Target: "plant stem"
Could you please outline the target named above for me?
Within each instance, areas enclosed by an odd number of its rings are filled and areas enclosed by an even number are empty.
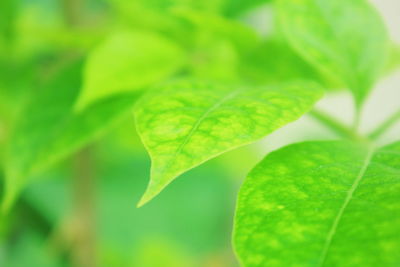
[[[83,9],[83,1],[81,0],[62,0],[63,9],[64,17],[65,20],[68,25],[74,27],[74,26],[78,26],[81,24],[82,20],[82,15],[81,13]]]
[[[81,150],[74,158],[74,185],[73,189],[74,199],[74,221],[77,225],[74,225],[74,240],[72,258],[73,258],[74,266],[81,267],[91,267],[96,266],[95,245],[95,182],[93,170],[93,156],[91,147],[88,147]]]
[[[369,135],[370,138],[372,139],[376,139],[380,137],[383,134],[391,127],[397,122],[400,120],[400,110],[399,110],[393,114],[381,124],[373,131]]]
[[[95,223],[96,219],[95,208],[95,187],[93,155],[91,147],[86,147],[76,154],[74,158],[73,193],[74,204],[72,218],[72,222],[67,221],[67,228],[71,226],[71,230],[70,234],[74,237],[66,237],[72,241],[72,258],[73,266],[78,267],[92,267],[96,266],[95,244]],[[83,17],[84,0],[61,0],[63,9],[65,23],[72,28],[82,25]]]
[[[312,116],[324,125],[333,131],[337,134],[345,138],[346,138],[357,141],[365,141],[365,138],[358,134],[356,131],[345,125],[341,122],[334,118],[328,114],[322,111],[314,109],[310,113],[311,117]]]
[[[361,107],[359,107],[357,106],[355,110],[353,126],[353,131],[356,132],[357,132],[360,126],[361,118]]]

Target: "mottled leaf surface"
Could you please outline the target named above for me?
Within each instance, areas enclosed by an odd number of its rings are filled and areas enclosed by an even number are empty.
[[[6,168],[6,188],[4,202],[4,207],[11,205],[18,193],[28,181],[30,176],[46,168],[53,163],[66,157],[93,139],[126,116],[132,107],[137,96],[133,94],[120,94],[95,103],[87,110],[80,112],[74,112],[74,105],[78,95],[81,84],[81,64],[75,64],[63,71],[36,94],[22,111],[18,120],[12,132],[8,146]]]
[[[252,170],[240,190],[235,222],[234,241],[237,253],[242,264],[249,267],[278,266],[371,266],[398,266],[400,262],[399,248],[400,244],[400,142],[380,149],[375,149],[340,141],[330,142],[308,142],[288,146],[270,154]]]
[[[279,26],[292,46],[312,64],[325,74],[345,85],[352,91],[359,106],[362,102],[380,75],[386,59],[389,44],[386,30],[382,20],[374,8],[366,0],[337,0],[333,1],[319,0],[278,0],[277,5]]]
[[[144,204],[156,195],[167,185],[178,176],[188,170],[224,152],[255,141],[288,123],[297,119],[303,114],[310,110],[312,106],[322,95],[321,89],[312,83],[300,82],[274,86],[249,88],[222,84],[214,84],[209,82],[185,80],[177,80],[161,86],[148,95],[139,102],[136,111],[136,117],[137,129],[152,159],[151,178],[148,188],[140,204]]]
[[[95,49],[89,56],[84,73],[84,85],[77,104],[77,109],[82,109],[99,99],[125,92],[131,92],[152,84],[161,80],[169,76],[175,72],[182,66],[184,59],[184,53],[177,45],[165,38],[155,33],[145,32],[140,32],[120,31],[113,34]]]

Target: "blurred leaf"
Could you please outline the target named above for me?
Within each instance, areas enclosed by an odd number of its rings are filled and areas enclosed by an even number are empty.
[[[245,13],[252,9],[260,6],[264,4],[269,3],[272,1],[270,0],[228,0],[226,6],[225,10],[228,15],[233,16],[237,16],[241,14]]]
[[[253,48],[258,43],[259,39],[255,31],[248,26],[238,21],[226,18],[217,14],[212,14],[195,10],[182,8],[176,8],[172,10],[175,15],[186,20],[195,26],[196,30],[203,34],[207,33],[208,36],[215,39],[223,39],[228,40],[240,51],[247,51]]]
[[[226,0],[205,0],[201,1],[193,0],[141,0],[137,1],[121,0],[108,0],[111,4],[116,12],[118,18],[124,25],[128,25],[136,30],[138,29],[157,32],[177,41],[182,45],[187,45],[191,43],[193,37],[193,33],[188,25],[184,22],[175,14],[175,10],[178,9],[192,10],[194,12],[201,12],[205,14],[215,14],[222,10],[223,4]],[[205,18],[204,22],[208,22]]]
[[[46,34],[51,33],[57,33],[65,31],[56,12],[52,12],[38,5],[22,5],[19,11],[16,21],[15,38],[12,49],[14,59],[23,62],[29,60],[32,58],[49,51],[56,52],[60,51],[61,46],[55,45],[53,41],[47,38]]]
[[[132,267],[136,266],[147,267],[163,267],[167,266],[180,267],[190,267],[199,266],[192,261],[189,256],[185,253],[183,249],[178,247],[170,241],[153,239],[155,240],[149,240],[142,244],[138,250],[133,258]]]
[[[0,3],[0,44],[4,39],[4,41],[9,40],[13,37],[15,24],[15,18],[17,13],[18,1],[12,0],[2,0]]]
[[[320,0],[277,0],[278,20],[280,26],[291,45],[307,60],[324,74],[339,82],[347,85],[354,95],[356,103],[359,107],[381,74],[388,53],[388,35],[383,22],[376,10],[366,0],[355,0],[351,1],[343,0],[330,1]]]
[[[284,42],[277,38],[273,38],[262,43],[244,57],[243,62],[240,66],[240,72],[249,82],[259,84],[264,84],[285,81],[304,79],[317,81],[326,89],[340,88],[341,86],[325,79],[311,66],[300,57]]]
[[[35,267],[58,267],[62,266],[61,261],[57,259],[45,245],[46,243],[43,238],[38,235],[34,231],[30,230],[21,235],[19,239],[14,241],[14,246],[7,251],[7,258],[0,257],[0,265],[6,267],[24,267],[28,266]]]
[[[189,71],[195,76],[201,78],[214,79],[226,81],[236,81],[240,79],[238,68],[240,64],[240,57],[241,53],[252,50],[258,42],[258,37],[252,29],[243,24],[233,20],[230,20],[219,15],[186,8],[176,8],[172,10],[175,15],[188,23],[192,28],[191,35],[193,39],[190,45],[190,62]]]
[[[138,0],[141,4],[147,7],[155,10],[159,10],[164,12],[169,10],[172,8],[189,8],[195,10],[203,11],[208,12],[218,12],[222,9],[223,5],[226,0],[204,0],[200,1],[196,0]],[[127,0],[110,0],[108,1],[123,2],[132,2]]]
[[[132,151],[117,145],[119,141],[117,136],[112,131],[96,145],[96,150],[96,190],[97,216],[96,225],[99,266],[121,266],[144,267],[133,262],[145,249],[149,254],[152,249],[160,248],[154,241],[168,241],[172,246],[168,249],[180,254],[173,258],[177,258],[192,260],[201,266],[210,266],[200,263],[209,255],[222,250],[227,252],[233,260],[230,247],[230,235],[236,185],[218,164],[217,160],[210,162],[190,173],[166,190],[162,199],[156,199],[141,209],[137,209],[134,204],[137,200],[146,184],[150,162],[146,154],[142,152]],[[38,178],[37,182],[30,185],[25,193],[25,198],[55,225],[59,225],[71,211],[73,182],[71,184],[70,173],[51,170]],[[159,245],[167,246],[166,242]],[[234,265],[225,264],[229,267]],[[146,258],[150,256],[141,255]]]
[[[400,66],[400,45],[396,43],[392,43],[390,47],[389,59],[386,65],[385,69],[387,73],[389,73],[399,68]]]
[[[165,35],[172,39],[176,39],[181,41],[192,37],[186,33],[186,27],[166,10],[162,11],[152,8],[139,1],[110,0],[113,9],[118,20],[122,25],[126,25],[135,30],[150,31]]]
[[[123,31],[115,33],[90,54],[85,68],[84,85],[76,106],[78,110],[82,110],[90,104],[100,99],[123,93],[134,91],[159,81],[169,76],[178,70],[184,62],[184,54],[178,46],[166,39],[153,33]]]
[[[135,112],[137,128],[142,140],[152,159],[151,178],[149,185],[139,205],[142,205],[150,200],[179,175],[222,153],[253,142],[261,138],[288,123],[297,119],[309,110],[312,106],[322,95],[321,89],[313,84],[301,82],[274,86],[248,88],[241,86],[222,85],[190,80],[179,80],[160,86],[141,100],[138,104]]]
[[[240,191],[236,216],[234,243],[241,262],[245,266],[376,266],[396,266],[400,259],[398,251],[400,244],[400,206],[399,202],[400,190],[399,176],[400,156],[400,142],[377,150],[360,145],[343,142],[308,142],[289,146],[268,155],[248,176]]]
[[[199,78],[210,79],[215,79],[221,81],[236,81],[239,77],[238,71],[239,63],[239,56],[235,48],[228,40],[209,38],[205,35],[203,40],[198,40],[198,42],[193,50],[189,69],[192,75]]]
[[[81,70],[80,66],[73,65],[53,79],[44,89],[34,95],[21,113],[18,121],[12,132],[7,153],[6,180],[6,190],[3,202],[3,208],[7,209],[12,203],[31,175],[68,156],[118,122],[132,107],[136,98],[135,94],[120,94],[95,103],[89,108],[80,113],[75,113],[73,109],[81,84],[80,74]]]

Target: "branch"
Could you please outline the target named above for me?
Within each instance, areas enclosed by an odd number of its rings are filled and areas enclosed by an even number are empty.
[[[392,115],[380,125],[371,133],[370,132],[369,136],[371,139],[376,139],[380,137],[383,134],[391,127],[397,122],[400,120],[400,110],[399,110]]]
[[[74,204],[75,234],[75,243],[73,247],[73,259],[75,266],[86,267],[96,266],[95,245],[95,224],[96,220],[95,207],[95,183],[93,167],[94,166],[92,149],[88,147],[79,152],[74,159],[75,162],[74,185],[73,191],[75,204]]]
[[[314,109],[309,114],[328,128],[330,129],[337,134],[342,137],[356,141],[365,141],[365,138],[357,133],[356,131],[345,125],[343,123],[332,117],[328,114],[322,111]]]

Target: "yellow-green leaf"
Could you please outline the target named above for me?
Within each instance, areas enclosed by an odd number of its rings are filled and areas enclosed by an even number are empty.
[[[139,32],[121,31],[113,34],[93,51],[89,56],[84,73],[84,86],[76,106],[76,110],[82,110],[88,105],[100,99],[121,93],[134,91],[150,85],[163,79],[169,76],[178,70],[182,65],[184,61],[184,52],[174,43],[154,33],[146,32]]]
[[[139,102],[135,112],[138,132],[152,159],[151,178],[148,188],[141,201],[140,205],[150,200],[179,175],[200,164],[224,152],[255,141],[288,123],[297,119],[303,114],[310,110],[313,105],[322,95],[322,90],[313,83],[301,82],[263,87],[246,87],[191,80],[178,80],[159,86]]]
[[[375,149],[368,146],[339,141],[309,142],[288,146],[270,154],[253,169],[246,179],[240,191],[235,220],[234,241],[236,251],[243,266],[250,267],[298,266],[321,267],[326,266],[367,267],[384,266],[391,267],[398,266],[400,259],[399,249],[400,245],[400,142],[380,149]]]

